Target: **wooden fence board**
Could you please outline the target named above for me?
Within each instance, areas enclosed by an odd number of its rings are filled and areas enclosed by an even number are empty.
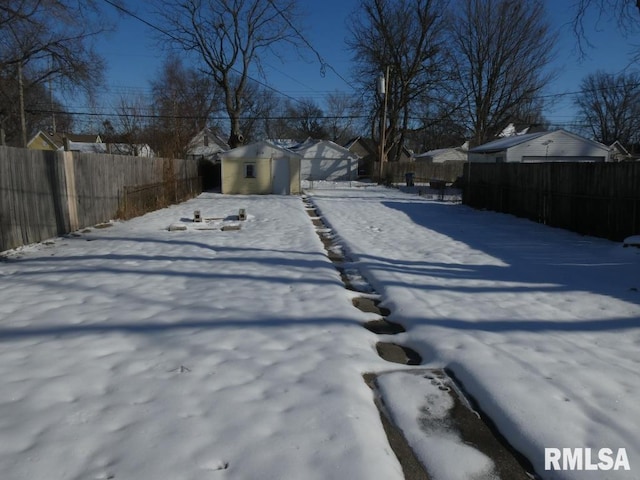
[[[464,162],[429,163],[425,162],[386,162],[384,165],[383,177],[389,183],[400,183],[405,182],[405,174],[410,172],[414,173],[414,181],[418,183],[424,183],[428,182],[432,179],[440,179],[450,183],[454,182],[457,178],[463,175]],[[379,162],[374,162],[374,172],[376,172],[376,178],[379,171]]]

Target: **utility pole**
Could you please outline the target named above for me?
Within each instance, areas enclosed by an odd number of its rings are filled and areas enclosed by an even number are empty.
[[[54,135],[56,132],[56,120],[54,106],[54,98],[52,84],[52,76],[50,76],[48,81],[49,85],[50,104],[51,108],[52,120],[52,131]],[[53,54],[49,58],[49,72],[53,72]]]
[[[385,155],[387,112],[387,95],[389,80],[389,66],[387,66],[385,73],[380,76],[378,80],[378,94],[383,97],[383,112],[380,130],[380,143],[379,176],[379,182],[382,183],[383,179],[384,163],[386,155]]]
[[[19,97],[20,120],[21,122],[22,146],[25,148],[27,147],[27,143],[26,120],[25,116],[24,93],[23,76],[22,65],[22,61],[18,61],[18,75]]]

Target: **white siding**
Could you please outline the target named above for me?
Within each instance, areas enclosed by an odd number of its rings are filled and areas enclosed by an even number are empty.
[[[332,181],[355,180],[357,176],[357,168],[358,164],[357,160],[351,159],[331,159],[314,158],[310,159],[301,159],[301,178],[304,180],[328,180]]]
[[[597,161],[604,161],[608,156],[608,149],[606,146],[572,135],[560,130],[556,131],[522,144],[516,145],[507,150],[507,156],[506,161],[513,162],[524,162],[526,157],[539,159],[535,161]]]
[[[329,180],[333,181],[346,180],[353,180],[357,178],[357,172],[358,164],[357,157],[347,149],[327,140],[317,141],[309,141],[294,150],[302,155],[301,168],[301,175],[303,180]]]

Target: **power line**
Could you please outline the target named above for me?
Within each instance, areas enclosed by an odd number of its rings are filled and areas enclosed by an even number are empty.
[[[316,56],[321,66],[320,72],[322,77],[325,77],[327,67],[337,75],[347,85],[354,90],[357,90],[352,84],[338,73],[334,67],[325,61],[319,52],[293,24],[290,20],[274,2],[273,0],[268,0],[268,1],[276,11],[286,22],[295,33]]]
[[[228,120],[228,116],[178,115],[169,115],[136,113],[126,114],[118,113],[90,112],[59,110],[45,109],[26,109],[25,111],[30,114],[53,115],[67,115],[77,117],[100,118],[110,118],[128,116],[142,120],[200,120],[204,118],[211,120],[224,121]],[[266,121],[289,120],[299,120],[301,116],[285,115],[248,115],[240,118],[241,121],[249,121],[262,120]],[[357,115],[323,115],[318,117],[323,120],[357,120],[368,119],[370,116],[363,114]],[[561,122],[551,121],[554,126],[579,127],[588,127],[589,125],[581,121],[565,121]],[[422,117],[410,117],[409,120],[414,121],[420,121],[425,119]]]
[[[133,113],[129,114],[97,112],[88,112],[44,109],[25,109],[25,112],[32,114],[51,115],[51,114],[62,115],[92,117],[117,117],[128,116],[140,119],[166,119],[193,120],[206,118],[212,120],[229,120],[228,116],[192,115],[171,115],[151,114]],[[241,121],[256,120],[299,120],[301,116],[283,115],[248,115],[240,118]],[[318,118],[330,120],[333,119],[361,119],[370,118],[366,115],[351,115],[329,116],[323,115]],[[413,119],[418,120],[418,118]]]
[[[182,40],[171,33],[160,27],[142,18],[128,9],[117,4],[109,0],[104,0],[104,2],[115,8],[119,11],[139,21],[162,34],[167,36],[178,43],[182,43]],[[296,102],[303,103],[302,101],[297,99],[282,92],[268,84],[254,78],[247,74],[247,76],[250,80],[289,99]],[[238,74],[242,74],[242,72],[231,66],[232,71]]]
[[[115,3],[110,0],[103,0],[108,4],[115,8],[121,12],[137,20],[151,28],[171,38],[175,41],[180,42],[180,39],[174,36],[174,35],[144,19],[127,9]]]

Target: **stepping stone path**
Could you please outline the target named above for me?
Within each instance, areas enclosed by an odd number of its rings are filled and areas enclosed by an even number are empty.
[[[346,288],[363,294],[363,296],[354,298],[353,305],[361,311],[380,315],[379,319],[367,322],[363,326],[372,332],[381,335],[393,335],[406,331],[402,325],[390,321],[386,318],[391,313],[388,309],[379,306],[380,302],[377,294],[373,288],[359,273],[352,263],[347,259],[342,247],[338,244],[331,228],[325,224],[317,209],[307,198],[303,196],[303,202],[319,237],[323,244],[329,258],[337,269]],[[408,347],[388,342],[378,342],[376,348],[379,355],[387,361],[407,365],[420,365],[422,360],[419,354]]]
[[[403,326],[387,319],[391,312],[386,308],[380,306],[379,296],[345,254],[332,229],[326,225],[317,209],[306,196],[302,196],[303,202],[319,237],[323,244],[329,258],[339,273],[346,289],[363,294],[352,300],[354,306],[361,311],[378,315],[378,319],[364,323],[363,327],[378,335],[393,335],[407,331]],[[445,389],[454,398],[456,406],[449,421],[453,422],[469,444],[479,446],[481,451],[490,457],[498,467],[499,477],[504,480],[527,480],[535,477],[527,460],[512,449],[493,427],[490,419],[482,417],[478,410],[466,407],[467,400],[462,400],[465,396],[455,389]],[[370,373],[364,375],[365,382],[376,394],[376,404],[380,412],[380,417],[391,447],[399,460],[407,480],[430,480],[427,472],[404,437],[402,430],[394,424],[385,412],[377,386],[377,374]],[[422,365],[422,359],[418,353],[405,346],[380,340],[376,345],[376,349],[381,358],[390,362],[406,365]],[[410,372],[427,376],[432,375],[442,380],[448,377],[444,371],[429,369],[422,372],[414,371]]]

